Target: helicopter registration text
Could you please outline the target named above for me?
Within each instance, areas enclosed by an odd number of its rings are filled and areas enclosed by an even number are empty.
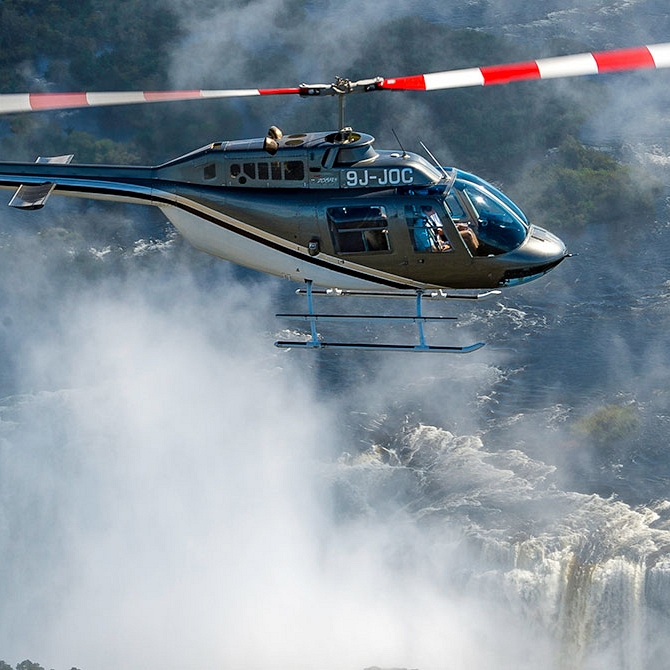
[[[388,186],[411,185],[414,181],[412,168],[378,168],[376,169],[348,170],[345,175],[345,185],[348,187],[358,188]]]

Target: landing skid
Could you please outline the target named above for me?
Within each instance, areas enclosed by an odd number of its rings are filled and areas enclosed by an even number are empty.
[[[386,291],[357,291],[333,289],[313,289],[312,283],[308,280],[306,289],[298,289],[298,294],[307,296],[308,306],[308,313],[289,313],[277,314],[276,317],[309,322],[311,333],[310,339],[303,341],[276,341],[275,346],[282,348],[366,350],[429,353],[472,353],[485,345],[481,342],[462,347],[437,345],[429,345],[426,341],[424,323],[453,321],[457,317],[441,316],[423,316],[422,311],[422,303],[424,299],[435,300],[458,299],[475,300],[501,294],[499,290],[478,294],[449,294],[443,291],[390,292]],[[320,339],[317,329],[317,323],[322,322],[348,322],[381,321],[397,323],[413,323],[417,325],[418,342],[414,344],[391,344],[344,342],[330,342]],[[336,296],[411,298],[415,299],[416,311],[415,315],[357,315],[317,314],[314,310],[314,303],[313,299],[314,295],[327,296]]]

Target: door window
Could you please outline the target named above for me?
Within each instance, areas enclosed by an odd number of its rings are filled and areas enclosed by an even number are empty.
[[[388,232],[388,219],[384,206],[345,206],[327,209],[327,217],[335,251],[341,254],[348,253],[385,252],[391,251]]]

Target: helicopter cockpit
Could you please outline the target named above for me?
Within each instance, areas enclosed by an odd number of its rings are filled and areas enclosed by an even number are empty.
[[[519,247],[526,238],[528,231],[528,220],[522,211],[506,196],[493,186],[473,175],[458,170],[453,186],[445,198],[445,203],[457,228],[468,227],[476,237],[479,243],[476,252],[476,256],[487,256],[507,253]]]
[[[529,232],[529,224],[525,215],[511,200],[495,187],[476,176],[461,170],[456,170],[453,183],[444,196],[444,203],[450,216],[473,255],[486,256],[503,254],[514,250],[522,244]]]

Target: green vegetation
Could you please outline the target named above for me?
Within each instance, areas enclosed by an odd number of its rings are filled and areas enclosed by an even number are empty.
[[[639,418],[638,411],[634,405],[622,405],[610,404],[599,408],[590,414],[578,421],[575,427],[577,432],[588,437],[599,446],[609,446],[614,442],[621,440],[630,436],[636,431],[639,425]]]
[[[33,662],[29,660],[25,660],[17,664],[15,668],[4,661],[0,659],[0,670],[45,670],[39,663]],[[79,670],[73,667],[71,670]]]
[[[418,94],[366,96],[362,103],[369,112],[369,122],[379,119],[393,122],[394,115],[412,114],[412,108],[421,106],[431,135],[421,137],[435,147],[436,155],[442,155],[441,142],[453,155],[455,163],[471,171],[504,175],[506,180],[520,170],[530,159],[539,158],[551,147],[557,146],[568,134],[576,135],[597,101],[597,85],[590,81],[573,80],[571,96],[567,97],[555,82],[520,82],[512,86],[474,87]],[[521,47],[510,40],[473,30],[453,30],[442,24],[433,24],[418,18],[392,22],[371,36],[365,48],[351,68],[357,75],[368,76],[372,73],[412,74],[466,68],[475,65],[520,61],[539,57],[532,46]],[[574,49],[576,45],[555,45],[553,55]],[[423,45],[430,48],[389,48],[393,45]],[[411,130],[420,134],[426,132],[423,126]]]
[[[111,3],[98,0],[61,0],[57,2],[42,0],[3,0],[0,5],[0,93],[52,91],[161,89],[168,86],[167,74],[170,50],[180,35],[178,18],[165,2],[158,0],[121,0]],[[142,112],[120,116],[119,110],[112,109],[101,113],[97,110],[88,110],[84,113],[17,115],[9,118],[11,132],[0,141],[0,155],[5,159],[29,160],[25,147],[30,147],[33,154],[75,153],[77,161],[141,162],[139,158],[149,153],[134,136],[142,132],[149,116]],[[85,123],[88,133],[80,128]]]
[[[501,183],[527,210],[533,220],[552,228],[596,222],[643,221],[653,216],[653,203],[659,191],[607,155],[587,148],[574,139],[601,97],[599,82],[578,77],[567,88],[554,81],[522,82],[510,86],[478,87],[421,94],[407,93],[352,96],[347,104],[349,121],[378,137],[380,147],[395,143],[390,129],[397,129],[411,149],[422,138],[439,158]],[[208,17],[228,4],[219,0],[191,0],[183,6],[159,0],[1,0],[0,13],[0,92],[147,89],[168,88],[171,51],[189,36],[178,11],[188,7],[189,16]],[[73,153],[77,162],[159,163],[208,142],[262,132],[273,122],[293,131],[328,129],[336,116],[334,100],[293,101],[282,98],[250,102],[213,101],[114,108],[5,117],[0,125],[0,158],[10,160],[31,160],[37,155]],[[352,53],[348,76],[404,75],[540,57],[535,48],[473,30],[457,30],[416,17],[372,23],[358,53]],[[221,80],[209,83],[212,87],[290,85],[308,76],[299,58],[284,58],[287,45],[278,38],[262,45],[234,35],[226,35],[235,55],[236,68],[222,68]],[[300,22],[310,23],[306,0],[291,0],[277,19],[294,36]],[[545,46],[552,55],[584,50],[584,45],[556,42]],[[208,83],[192,81],[194,89]]]
[[[34,147],[43,155],[74,154],[76,162],[85,163],[133,164],[140,162],[141,150],[136,143],[114,141],[108,138],[99,138],[89,132],[70,128],[64,129],[56,122],[43,120],[34,121],[32,117],[22,117],[14,124],[21,126],[17,129],[13,123],[13,129],[18,131],[11,134],[2,141],[2,156],[19,156],[27,144]],[[21,157],[30,160],[32,155]]]
[[[155,0],[120,0],[110,3],[103,0],[3,0],[0,4],[0,91],[13,92],[24,90],[31,77],[55,83],[60,90],[97,86],[102,79],[108,88],[164,86],[169,45],[179,36],[177,18],[166,3]]]
[[[580,226],[596,222],[611,224],[629,224],[632,220],[639,223],[653,218],[655,210],[654,202],[662,193],[662,185],[648,175],[637,174],[631,167],[623,165],[605,153],[586,147],[569,135],[557,149],[527,172],[523,184],[523,191],[519,197],[523,202],[532,220],[539,224],[554,228],[557,223]]]

